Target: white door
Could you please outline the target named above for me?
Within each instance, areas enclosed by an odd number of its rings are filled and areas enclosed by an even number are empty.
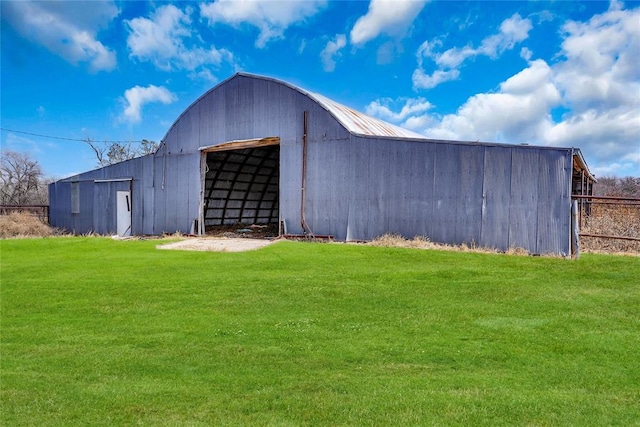
[[[117,234],[122,237],[131,235],[131,223],[132,219],[131,212],[131,195],[130,191],[117,191]]]

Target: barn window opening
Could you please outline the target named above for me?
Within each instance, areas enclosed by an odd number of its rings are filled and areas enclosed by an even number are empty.
[[[206,171],[204,185],[203,215],[205,230],[214,226],[240,224],[277,224],[279,217],[279,190],[280,148],[278,144],[253,148],[235,149],[206,152]]]

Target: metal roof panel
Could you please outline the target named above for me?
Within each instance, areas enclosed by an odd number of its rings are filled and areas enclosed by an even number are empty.
[[[298,88],[317,102],[329,112],[351,133],[359,135],[374,136],[378,136],[427,139],[425,136],[409,130],[383,121],[372,117],[341,104],[317,93],[307,92]]]

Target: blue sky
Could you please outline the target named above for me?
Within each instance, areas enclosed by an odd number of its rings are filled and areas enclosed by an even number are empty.
[[[596,176],[640,176],[640,2],[508,1],[491,2],[435,1],[230,1],[200,2],[76,1],[2,1],[1,6],[0,120],[2,149],[27,152],[39,161],[48,176],[61,177],[95,168],[96,160],[86,143],[24,134],[16,131],[74,139],[113,140],[160,140],[180,113],[204,92],[239,70],[280,78],[371,115],[434,138],[530,144],[580,148]]]

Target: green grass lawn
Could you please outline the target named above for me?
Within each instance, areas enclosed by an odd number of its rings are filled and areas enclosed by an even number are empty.
[[[155,250],[156,241],[116,241],[100,238],[50,238],[1,241],[1,424],[6,426],[115,425],[528,425],[640,425],[640,257],[585,255],[578,261],[550,258],[288,242],[281,242],[259,251],[242,253],[210,253]]]

